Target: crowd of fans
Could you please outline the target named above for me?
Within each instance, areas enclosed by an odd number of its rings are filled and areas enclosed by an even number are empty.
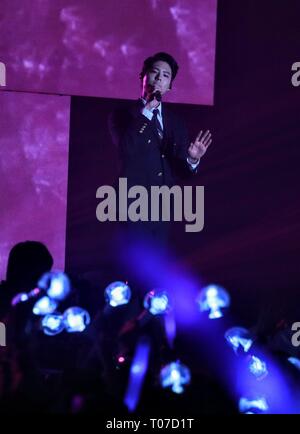
[[[0,412],[19,412],[28,413],[35,412],[73,414],[93,412],[107,416],[112,415],[125,416],[128,412],[123,400],[128,380],[130,365],[137,341],[141,335],[147,335],[151,343],[151,351],[149,368],[137,410],[139,414],[158,415],[167,417],[172,415],[193,416],[201,414],[234,414],[238,412],[236,403],[214,374],[204,356],[193,353],[192,344],[178,334],[176,349],[171,351],[164,335],[162,319],[157,316],[143,323],[139,321],[141,310],[141,301],[138,295],[134,293],[130,309],[126,305],[115,310],[105,308],[105,301],[99,289],[95,289],[90,282],[71,276],[72,291],[61,307],[80,306],[90,312],[91,322],[83,333],[61,333],[55,336],[48,336],[43,333],[40,318],[32,313],[34,300],[12,306],[11,302],[15,295],[22,292],[28,292],[35,288],[40,277],[53,268],[53,258],[44,244],[33,241],[26,241],[18,244],[12,248],[8,260],[6,279],[0,283],[0,321],[6,326],[6,346],[0,347]],[[185,359],[192,368],[193,380],[184,394],[177,396],[168,391],[163,390],[159,385],[157,373],[164,362],[172,358],[179,357]],[[260,340],[267,342],[273,353],[296,356],[298,350],[290,346],[290,336],[282,322],[272,337],[261,336]],[[124,356],[120,362],[119,355]]]

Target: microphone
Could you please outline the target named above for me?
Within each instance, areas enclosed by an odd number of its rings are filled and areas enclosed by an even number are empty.
[[[156,90],[158,91],[155,91],[153,94],[153,98],[154,96],[159,103],[162,99],[162,96],[160,91]]]

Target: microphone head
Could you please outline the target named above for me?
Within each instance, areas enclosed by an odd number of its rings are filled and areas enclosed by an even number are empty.
[[[160,92],[160,90],[159,92],[158,90],[154,92],[154,95],[158,102],[159,100],[159,103],[162,99],[162,96]]]

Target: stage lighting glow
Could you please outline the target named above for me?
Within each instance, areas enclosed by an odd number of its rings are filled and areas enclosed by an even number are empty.
[[[27,301],[29,298],[29,297],[27,293],[19,293],[14,296],[11,302],[11,305],[14,306],[15,306],[20,303],[23,302]]]
[[[170,310],[170,306],[168,294],[164,291],[163,291],[155,289],[147,293],[144,299],[144,306],[152,315],[156,315],[163,314],[169,311]]]
[[[70,333],[75,332],[81,332],[85,330],[86,328],[90,323],[90,317],[89,313],[85,310],[79,307],[70,307],[65,311],[63,315],[63,319],[66,331]]]
[[[38,300],[35,304],[33,308],[33,312],[35,315],[39,315],[44,316],[52,313],[56,310],[58,305],[56,301],[51,299],[47,296],[44,296]]]
[[[200,311],[209,311],[209,319],[215,319],[220,318],[224,315],[221,310],[222,309],[229,307],[230,303],[230,297],[227,291],[223,287],[216,285],[212,284],[205,287],[201,290],[199,295],[196,301],[197,301]]]
[[[265,398],[263,397],[258,397],[252,400],[244,397],[242,397],[239,402],[239,411],[242,413],[253,414],[259,412],[263,412],[268,411],[269,407],[267,402]]]
[[[179,394],[183,392],[184,390],[183,386],[189,384],[191,379],[190,371],[188,367],[182,364],[178,361],[169,364],[162,368],[160,375],[160,381],[163,388],[168,388],[170,387],[173,392]]]
[[[253,343],[253,339],[247,329],[240,327],[234,327],[232,328],[231,328],[226,331],[224,336],[229,345],[233,348],[236,354],[240,351],[247,353],[251,347]]]
[[[289,357],[288,360],[291,364],[293,364],[299,371],[300,369],[300,360],[297,358],[293,357]]]
[[[61,272],[50,272],[44,274],[38,282],[38,288],[45,290],[50,298],[61,301],[65,299],[69,294],[71,290],[71,286],[70,281],[68,277],[65,273]]]
[[[173,348],[175,337],[176,339],[176,323],[174,314],[173,310],[166,315],[164,317],[164,324],[165,332],[170,348]]]
[[[120,306],[126,304],[130,301],[131,297],[131,290],[129,286],[125,283],[121,281],[116,281],[107,286],[105,290],[105,297],[110,306],[115,307]]]
[[[256,378],[260,380],[267,376],[268,374],[267,366],[265,362],[259,358],[255,356],[252,355],[250,358],[249,365],[248,364],[249,370]]]
[[[133,360],[131,365],[128,386],[125,395],[124,402],[130,412],[134,411],[139,401],[141,391],[144,379],[147,372],[149,360],[150,350],[150,343],[147,337],[142,337],[139,341],[136,348]]]
[[[42,323],[41,323],[43,331],[46,335],[53,336],[58,334],[63,331],[64,327],[65,327],[63,319],[63,316],[58,314],[48,314],[50,315],[46,315],[42,320]]]
[[[32,298],[37,296],[42,293],[41,289],[37,288],[35,288],[31,290],[28,294],[29,298]]]

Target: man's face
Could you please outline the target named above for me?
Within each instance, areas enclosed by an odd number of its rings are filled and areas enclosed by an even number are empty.
[[[171,68],[169,64],[163,61],[156,61],[143,78],[142,85],[142,94],[144,97],[158,90],[163,96],[170,88],[172,73]]]

